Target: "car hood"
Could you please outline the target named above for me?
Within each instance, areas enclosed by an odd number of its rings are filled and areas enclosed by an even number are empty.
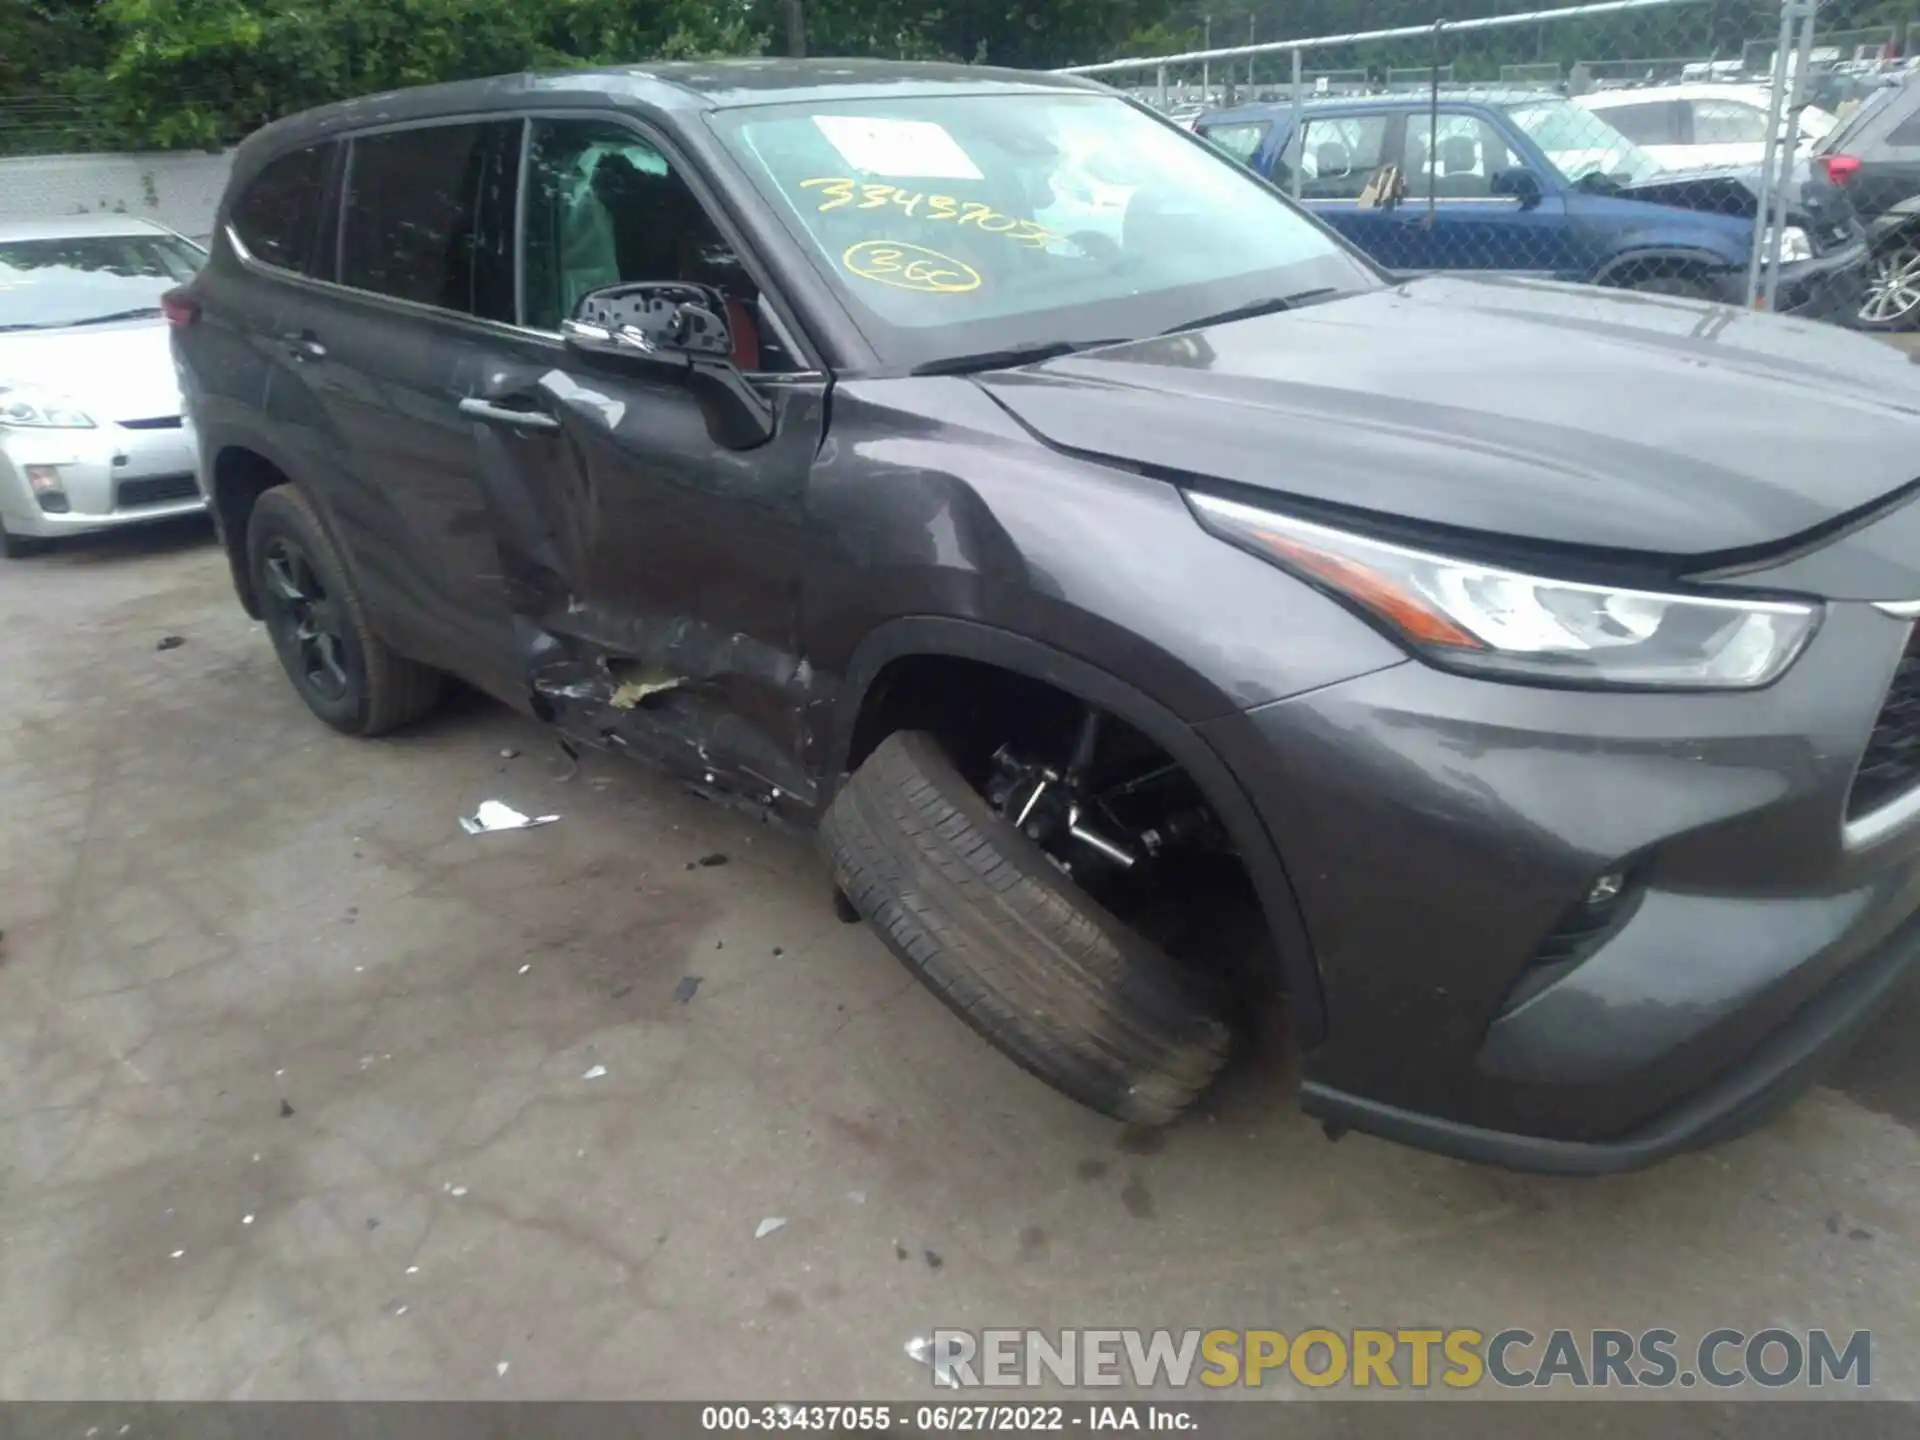
[[[1048,444],[1185,479],[1221,481],[1311,503],[1534,542],[1689,559],[1760,553],[1867,507],[1920,476],[1920,370],[1889,346],[1833,328],[1663,297],[1541,282],[1433,278],[1298,310],[1105,348],[976,379],[997,401]]]
[[[180,415],[181,399],[165,321],[143,319],[86,327],[0,334],[0,380],[30,385],[72,402],[97,419],[115,421]]]

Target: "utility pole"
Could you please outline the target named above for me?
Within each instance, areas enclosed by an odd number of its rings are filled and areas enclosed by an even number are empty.
[[[1210,82],[1210,61],[1203,60],[1201,99],[1202,105],[1211,105]],[[1211,49],[1211,15],[1203,17],[1203,50]]]
[[[804,57],[806,53],[806,30],[804,0],[784,0],[787,37],[787,54],[792,57]]]
[[[1257,43],[1257,12],[1250,11],[1248,18],[1249,22],[1248,41],[1250,46]],[[1247,82],[1249,93],[1251,99],[1255,78],[1254,72],[1255,62],[1255,57],[1250,54],[1247,59]]]

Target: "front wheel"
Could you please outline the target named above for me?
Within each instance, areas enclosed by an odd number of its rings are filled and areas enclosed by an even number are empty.
[[[265,623],[285,671],[308,708],[325,723],[346,734],[373,737],[423,716],[439,698],[440,673],[394,653],[369,627],[365,605],[338,550],[306,498],[291,485],[281,485],[260,496],[250,517],[247,537],[249,572]]]
[[[1920,322],[1920,233],[1908,233],[1893,238],[1873,253],[1868,263],[1865,292],[1855,322],[1859,329],[1877,332],[1900,332],[1914,329]]]
[[[892,734],[850,777],[823,820],[822,837],[838,887],[902,962],[966,1022],[1009,1057],[1065,1094],[1118,1119],[1149,1125],[1167,1124],[1202,1092],[1229,1057],[1230,1033],[1171,957],[1122,923],[1064,876],[1047,855],[972,789],[934,736],[910,731]]]

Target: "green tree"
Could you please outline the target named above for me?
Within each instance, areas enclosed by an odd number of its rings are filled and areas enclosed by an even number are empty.
[[[92,79],[90,98],[125,136],[157,146],[222,145],[271,118],[326,101],[407,86],[543,67],[752,52],[761,41],[743,8],[705,5],[698,0],[103,0],[99,10],[111,36],[111,56]]]

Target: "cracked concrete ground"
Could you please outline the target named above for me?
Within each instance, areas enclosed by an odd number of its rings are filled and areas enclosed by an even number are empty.
[[[1920,1396],[1920,990],[1911,987],[1835,1079],[1759,1135],[1643,1174],[1588,1182],[1516,1177],[1353,1137],[1331,1145],[1292,1106],[1284,1065],[1257,1062],[1228,1077],[1198,1113],[1150,1144],[1054,1095],[988,1049],[916,985],[865,930],[836,923],[812,848],[600,756],[560,783],[540,728],[475,697],[407,734],[372,743],[340,739],[303,712],[201,531],[113,537],[0,571],[0,1397],[922,1397],[931,1392],[902,1343],[934,1325],[1669,1327],[1692,1339],[1718,1326],[1872,1328],[1876,1393]],[[543,829],[471,838],[455,822],[488,796],[563,819]]]

